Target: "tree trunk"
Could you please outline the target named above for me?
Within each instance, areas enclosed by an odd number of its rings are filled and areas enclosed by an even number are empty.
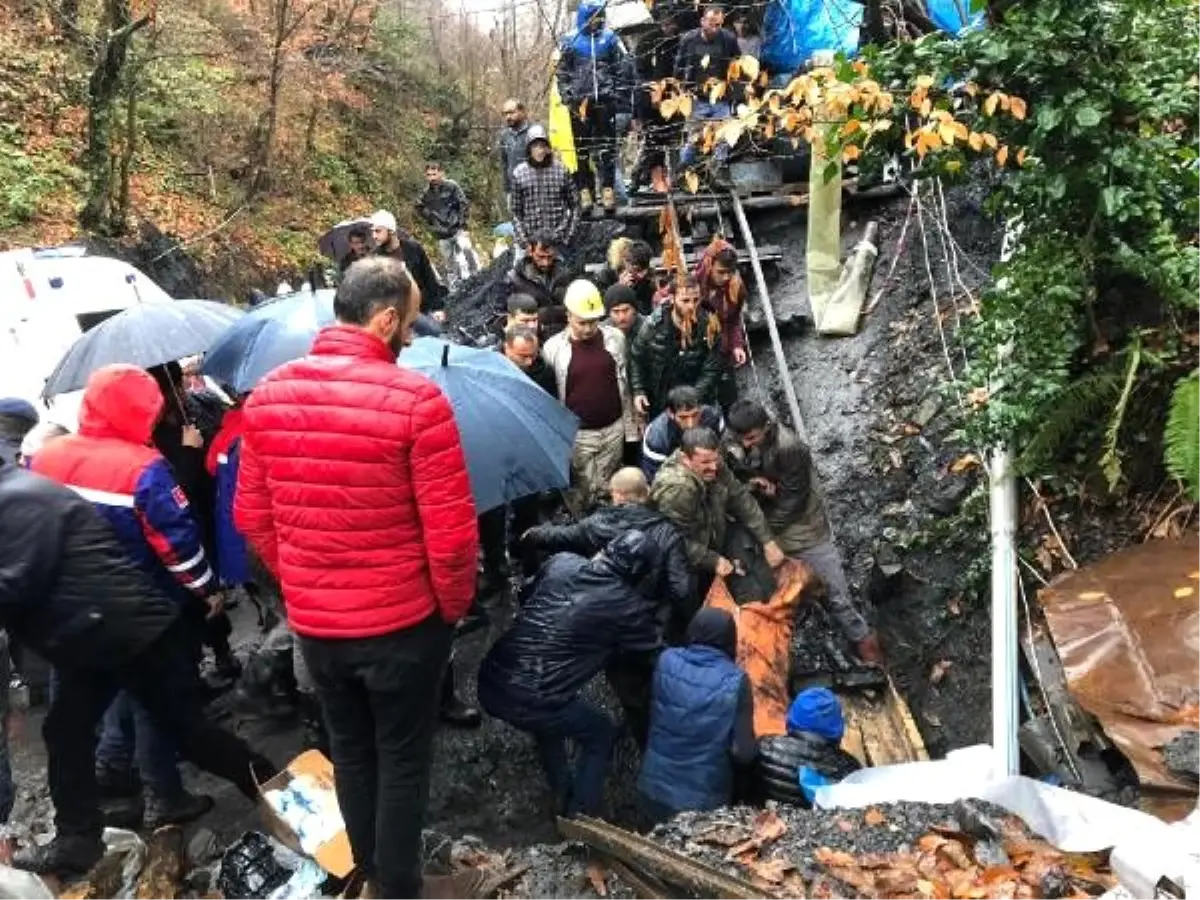
[[[64,37],[72,41],[77,41],[80,37],[78,25],[79,0],[62,0],[58,5],[59,28]]]
[[[112,135],[115,104],[120,92],[129,44],[135,32],[149,23],[149,16],[133,21],[128,0],[106,0],[99,27],[99,50],[96,64],[89,81],[88,140],[84,156],[84,166],[88,181],[86,200],[80,215],[80,223],[84,228],[105,231],[110,227],[113,208],[113,182]]]
[[[124,234],[128,224],[130,201],[130,182],[132,169],[137,149],[137,121],[139,72],[131,72],[127,80],[126,90],[125,129],[119,171],[118,195],[116,205],[112,212],[110,230],[115,235]]]

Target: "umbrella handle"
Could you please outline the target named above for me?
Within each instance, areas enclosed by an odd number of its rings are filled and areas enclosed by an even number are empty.
[[[441,367],[448,367],[448,358],[450,350],[450,346],[449,343],[446,343],[443,348],[441,363]]]

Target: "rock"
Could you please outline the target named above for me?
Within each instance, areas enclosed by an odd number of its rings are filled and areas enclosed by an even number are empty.
[[[1198,747],[1198,732],[1194,730],[1187,730],[1180,733],[1162,748],[1164,761],[1168,769],[1175,775],[1195,782],[1198,778],[1200,747]]]
[[[924,504],[933,512],[946,517],[954,513],[970,490],[971,484],[969,480],[961,477],[952,476],[945,479],[933,488],[927,496],[923,498]]]
[[[215,834],[209,828],[199,827],[188,841],[187,850],[187,858],[193,867],[201,867],[216,859],[221,855],[223,848],[219,845]]]
[[[914,413],[912,418],[914,423],[922,428],[926,427],[938,413],[941,407],[941,403],[938,398],[931,396],[925,398],[920,404]]]

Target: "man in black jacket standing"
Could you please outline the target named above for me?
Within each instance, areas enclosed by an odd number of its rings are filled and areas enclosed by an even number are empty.
[[[235,736],[209,723],[202,709],[187,636],[178,605],[160,593],[129,557],[91,502],[55,482],[10,466],[0,466],[0,624],[56,667],[59,682],[42,729],[48,752],[48,783],[56,814],[56,836],[49,844],[18,853],[14,865],[35,872],[82,873],[103,856],[102,828],[93,761],[97,723],[119,690],[126,690],[174,741],[184,757],[204,769],[233,782],[250,801],[257,800],[257,784],[277,771],[274,765]]]
[[[568,814],[596,815],[600,810],[610,754],[617,732],[609,717],[579,695],[582,689],[618,653],[651,653],[660,646],[654,606],[640,590],[641,583],[656,567],[656,547],[642,532],[632,531],[616,539],[594,559],[566,553],[553,556],[540,573],[538,583],[509,630],[494,644],[481,665],[478,686],[480,703],[489,714],[533,735],[557,805]],[[567,740],[577,743],[577,757],[573,773],[567,757]]]
[[[462,280],[466,280],[479,271],[479,260],[467,231],[469,208],[467,197],[458,183],[445,177],[442,165],[434,160],[425,164],[427,188],[415,207],[438,240],[439,251],[446,267],[447,278],[451,291]]]
[[[439,322],[445,322],[445,290],[423,247],[406,232],[399,230],[394,215],[386,210],[379,210],[371,216],[372,234],[377,246],[375,251],[377,255],[387,256],[403,262],[420,291],[421,299],[420,312],[431,316]]]

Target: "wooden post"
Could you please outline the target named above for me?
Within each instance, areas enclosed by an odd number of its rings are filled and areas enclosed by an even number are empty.
[[[731,192],[732,206],[745,245],[750,257],[751,266],[757,282],[759,298],[762,304],[775,358],[792,422],[792,426],[801,439],[807,443],[807,433],[801,416],[798,399],[782,346],[781,339],[757,250],[741,201],[735,192]]]

